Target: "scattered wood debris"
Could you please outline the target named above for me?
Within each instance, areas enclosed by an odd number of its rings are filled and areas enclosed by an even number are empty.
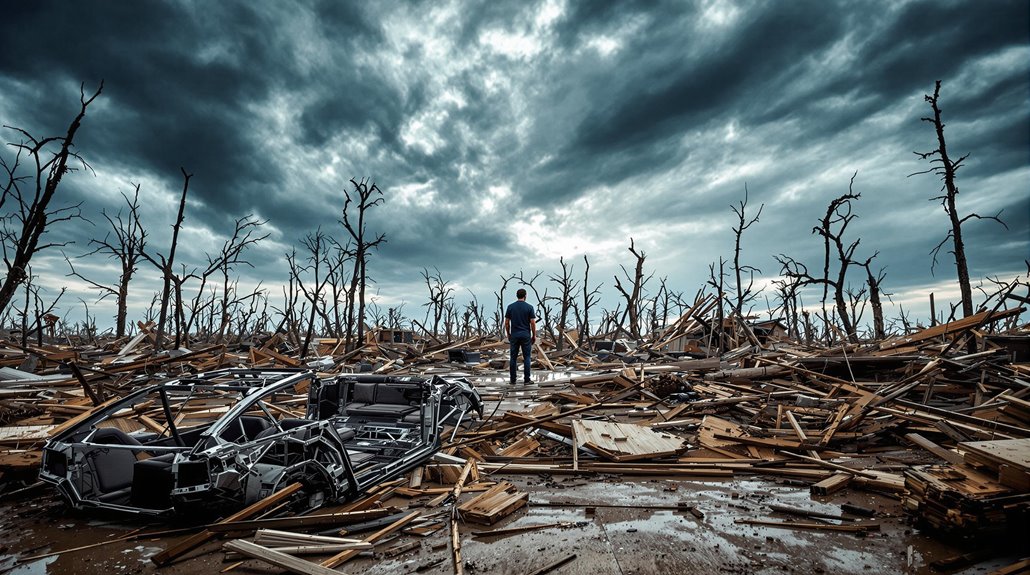
[[[16,496],[33,487],[44,441],[137,388],[168,376],[233,366],[310,368],[325,373],[441,374],[462,371],[477,383],[483,399],[498,406],[481,421],[443,430],[444,448],[434,461],[345,505],[287,517],[279,503],[292,492],[286,489],[224,520],[177,539],[168,538],[154,562],[163,566],[223,535],[254,538],[229,540],[224,547],[235,558],[253,558],[296,573],[325,573],[364,553],[384,557],[428,553],[445,532],[456,572],[462,571],[461,536],[467,522],[488,526],[471,533],[482,538],[577,526],[566,522],[507,527],[505,521],[527,505],[561,505],[535,500],[504,478],[517,475],[568,476],[703,478],[759,477],[808,487],[814,497],[861,489],[900,498],[913,520],[937,530],[990,534],[1030,522],[1030,365],[1008,350],[1030,342],[1030,328],[1012,324],[1024,308],[997,309],[880,341],[825,346],[788,339],[773,327],[754,328],[727,318],[729,339],[722,349],[711,344],[716,298],[703,297],[674,323],[641,342],[625,342],[609,334],[585,342],[565,334],[565,346],[541,339],[534,360],[551,371],[534,384],[516,389],[529,406],[517,409],[507,402],[506,344],[488,336],[446,341],[405,330],[371,330],[363,346],[348,351],[341,339],[317,339],[310,356],[300,358],[300,338],[285,332],[158,352],[152,325],[138,324],[138,334],[102,344],[75,342],[24,345],[0,339],[0,496]],[[839,515],[768,506],[775,512],[803,516],[802,521],[743,517],[737,523],[768,527],[862,533],[879,530],[872,511],[854,505]],[[226,406],[215,399],[170,417],[154,406],[139,405],[107,423],[127,432],[165,433],[169,424],[188,425],[218,417]],[[283,418],[303,417],[307,398],[297,395],[268,406]],[[706,514],[689,501],[668,508],[703,520]],[[575,559],[572,554],[537,569],[543,574]],[[446,559],[422,556],[419,564],[427,570]]]

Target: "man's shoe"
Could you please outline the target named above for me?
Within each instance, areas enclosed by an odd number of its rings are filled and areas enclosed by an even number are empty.
[[[510,380],[509,385],[513,386],[516,385],[516,380]]]
[[[534,383],[530,380],[523,380],[523,384],[528,385]]]

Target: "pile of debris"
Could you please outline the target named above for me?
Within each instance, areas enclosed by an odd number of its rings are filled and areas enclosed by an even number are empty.
[[[362,372],[397,375],[460,372],[474,382],[487,405],[486,419],[443,430],[444,447],[434,460],[398,480],[382,484],[350,504],[292,517],[263,517],[280,503],[286,489],[170,546],[153,560],[162,565],[225,533],[254,533],[254,541],[232,540],[225,550],[301,573],[333,568],[394,536],[425,537],[449,528],[452,560],[460,571],[459,518],[492,527],[532,501],[504,477],[517,475],[658,476],[688,479],[751,476],[808,488],[817,496],[849,489],[868,490],[901,500],[916,521],[942,531],[959,530],[966,535],[1025,529],[1030,522],[1030,335],[1026,325],[1001,334],[987,334],[989,326],[1018,317],[1024,309],[993,310],[884,341],[823,346],[790,340],[776,331],[736,322],[737,347],[707,358],[702,339],[712,302],[702,300],[674,323],[638,346],[596,342],[587,349],[566,333],[561,352],[555,342],[536,343],[537,383],[516,390],[528,408],[518,408],[507,382],[507,343],[489,336],[444,343],[403,330],[372,330],[361,348],[343,353],[341,339],[318,339],[315,356],[300,358],[288,334],[275,334],[232,345],[221,344],[158,352],[151,326],[141,325],[137,337],[100,346],[2,344],[0,353],[0,470],[8,496],[32,481],[44,441],[88,416],[95,409],[159,378],[229,367],[303,367],[323,374]],[[793,529],[822,529],[862,532],[878,529],[875,517],[847,525],[741,518],[741,522]],[[279,417],[298,417],[303,399],[278,404]],[[382,553],[400,554],[419,546],[411,541],[394,543]],[[391,507],[385,502],[398,496],[410,500],[406,508]],[[310,552],[330,556],[316,563],[297,557]],[[333,536],[305,532],[337,528]],[[980,351],[966,350],[972,340]]]

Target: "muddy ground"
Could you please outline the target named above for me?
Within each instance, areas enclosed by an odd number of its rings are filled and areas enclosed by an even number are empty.
[[[923,531],[906,520],[898,500],[850,488],[828,497],[812,497],[807,486],[782,484],[760,477],[715,481],[587,476],[544,477],[527,475],[503,477],[530,494],[530,505],[490,528],[473,524],[461,525],[465,573],[527,574],[571,554],[577,556],[550,573],[591,575],[626,574],[794,573],[803,574],[935,573],[929,563],[966,552],[987,555],[972,565],[946,573],[983,574],[1030,554],[1027,533],[981,540],[948,539]],[[211,542],[173,565],[159,569],[148,559],[178,538],[115,543],[33,559],[41,555],[119,538],[141,528],[156,529],[168,527],[111,517],[93,517],[71,513],[54,493],[43,487],[12,501],[0,502],[0,575],[159,573],[164,575],[217,573],[235,564],[225,559],[218,542]],[[368,553],[340,567],[340,572],[378,574],[453,574],[446,528],[424,538],[388,539],[376,547],[379,552],[401,541],[419,540],[420,547],[388,559]],[[876,510],[880,531],[861,535],[830,531],[803,531],[738,524],[735,520],[743,518],[783,521],[792,519],[763,506],[770,503],[839,515],[842,502]],[[513,393],[493,381],[481,381],[485,393],[503,394],[502,409],[532,405],[540,384]],[[474,536],[476,531],[556,523],[571,525],[506,536]],[[240,574],[279,573],[277,569],[250,560],[228,572]],[[663,507],[695,507],[704,517]],[[388,503],[402,508],[413,501],[399,498]]]

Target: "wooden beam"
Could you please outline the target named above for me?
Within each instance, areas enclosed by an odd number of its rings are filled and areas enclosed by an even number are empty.
[[[287,571],[303,575],[341,575],[338,571],[301,559],[243,540],[236,540],[226,543],[224,548],[264,562]]]
[[[413,521],[421,515],[422,511],[415,511],[365,538],[364,541],[373,544],[382,539],[401,529]],[[356,556],[361,551],[356,549],[342,552],[321,562],[322,566],[332,569]]]

